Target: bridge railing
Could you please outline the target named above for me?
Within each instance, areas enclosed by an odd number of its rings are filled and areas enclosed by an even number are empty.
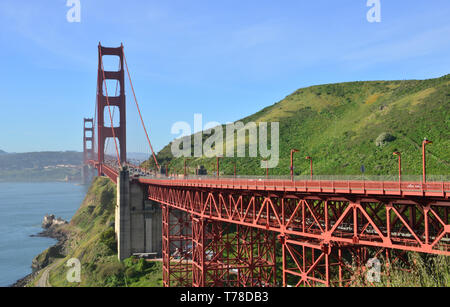
[[[405,182],[385,181],[338,180],[297,180],[293,181],[289,180],[246,178],[213,178],[209,177],[187,178],[174,177],[170,178],[160,177],[139,178],[142,183],[186,187],[201,187],[225,189],[264,190],[269,191],[288,191],[322,193],[340,193],[382,195],[400,195],[425,196],[448,197],[450,190],[450,182],[434,182],[422,183],[418,181]]]
[[[399,182],[399,176],[379,175],[314,175],[311,180],[311,176],[307,175],[303,175],[301,176],[295,176],[294,181],[372,181]],[[167,177],[161,174],[160,178],[176,180],[183,179],[199,180],[212,179],[219,179],[262,180],[266,181],[269,180],[280,180],[282,181],[291,180],[291,176],[264,176],[242,175],[232,176],[234,175],[222,175],[217,178],[217,176],[209,175],[187,175],[186,177],[183,175],[171,175]],[[427,182],[450,182],[450,175],[432,175],[427,177]],[[422,182],[422,175],[407,175],[402,177],[402,182]]]
[[[158,180],[160,184],[190,186],[203,186],[248,189],[275,190],[298,190],[314,192],[350,192],[374,194],[385,194],[394,193],[416,195],[421,195],[425,193],[432,194],[438,196],[444,196],[450,194],[450,176],[446,175],[437,176],[433,175],[427,177],[427,183],[421,183],[422,177],[418,175],[407,175],[402,177],[402,181],[400,183],[398,176],[336,175],[326,175],[306,176],[295,176],[293,182],[289,176],[223,176],[175,175],[167,176],[146,170],[137,166],[128,163],[127,166],[130,171],[130,175],[136,179],[146,182]],[[118,163],[113,160],[106,163],[107,167],[104,169],[107,176],[112,178],[118,173],[119,167]]]

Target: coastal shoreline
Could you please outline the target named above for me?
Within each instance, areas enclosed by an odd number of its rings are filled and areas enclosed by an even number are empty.
[[[31,265],[33,272],[18,280],[13,284],[8,287],[14,288],[25,287],[32,281],[36,278],[41,271],[49,266],[54,261],[49,261],[43,266],[36,269],[36,258],[47,250],[54,249],[60,251],[64,251],[65,244],[68,238],[68,233],[58,226],[54,226],[39,233],[35,235],[30,235],[30,237],[50,238],[57,240],[57,243],[51,246],[38,255],[34,258]]]

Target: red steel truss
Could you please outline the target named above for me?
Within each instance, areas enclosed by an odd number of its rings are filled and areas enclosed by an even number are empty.
[[[358,280],[357,278],[364,275],[366,270],[365,266],[369,258],[367,248],[355,245],[343,244],[337,244],[332,248],[325,245],[318,245],[314,242],[293,236],[280,236],[280,240],[282,247],[283,286],[305,286],[309,287],[318,286],[346,286],[357,285],[358,282],[365,283],[365,280]],[[384,256],[380,252],[373,255],[372,257],[380,258]]]
[[[173,286],[177,287],[192,286],[192,243],[191,216],[184,212],[171,208],[166,205],[162,205],[162,221],[163,223],[162,232],[163,277],[163,283],[165,287],[169,287]]]
[[[272,287],[277,285],[276,272],[276,233],[260,229],[238,225],[236,234],[238,241],[237,257],[242,263],[237,273],[238,281],[237,286],[244,287]]]
[[[180,287],[188,286],[205,287],[242,286],[250,287],[259,286],[276,286],[276,260],[275,255],[276,237],[274,233],[258,229],[194,217],[185,212],[163,205],[163,283],[165,287],[175,286]]]
[[[337,243],[379,247],[437,254],[450,255],[449,235],[450,231],[449,219],[450,201],[446,200],[369,198],[353,196],[341,197],[330,195],[315,196],[293,193],[268,193],[263,196],[260,192],[169,187],[160,185],[148,185],[149,199],[159,202],[189,213],[197,217],[210,219],[273,231],[285,235],[294,235],[316,241],[321,245],[330,245]]]
[[[288,286],[330,286],[334,285],[347,286],[355,283],[355,271],[364,272],[367,259],[382,255],[389,266],[392,261],[392,253],[411,251],[450,256],[450,202],[446,199],[439,199],[403,197],[371,197],[360,195],[343,195],[269,192],[169,186],[148,183],[148,198],[193,216],[193,284],[197,286],[216,286],[232,280],[228,273],[230,267],[239,268],[237,282],[241,286],[267,286],[276,284],[275,273],[275,243],[269,245],[274,249],[266,249],[271,256],[265,259],[265,270],[255,274],[255,263],[251,254],[256,248],[248,248],[243,252],[244,242],[251,242],[250,235],[241,229],[250,232],[258,232],[256,241],[271,241],[263,233],[275,238],[276,233],[282,248],[283,270],[283,285]],[[228,245],[238,246],[232,261],[225,262],[220,258],[214,258],[210,261],[205,260],[209,245],[218,248]],[[239,229],[236,236],[241,236],[241,240],[233,244],[224,239],[218,223],[225,223]],[[369,255],[368,247],[378,252]],[[208,271],[214,271],[215,277],[208,275]],[[216,252],[212,255],[224,254]],[[212,228],[208,231],[206,225]],[[256,258],[261,258],[263,252]],[[247,263],[244,259],[251,259]]]
[[[277,243],[282,255],[282,279],[278,283],[287,286],[348,286],[356,284],[367,284],[367,280],[356,280],[367,271],[366,262],[375,256],[384,260],[385,274],[389,274],[389,267],[399,260],[406,263],[404,255],[408,251],[450,256],[450,201],[448,197],[449,183],[407,184],[407,189],[394,191],[389,189],[389,184],[383,183],[384,189],[355,189],[355,181],[349,184],[350,188],[338,189],[339,183],[334,185],[334,190],[328,190],[320,182],[295,183],[292,192],[282,184],[277,185],[252,180],[258,184],[243,185],[232,180],[222,180],[214,187],[207,179],[200,184],[194,180],[195,184],[187,184],[188,180],[138,179],[147,186],[149,199],[161,203],[163,207],[163,230],[164,286],[277,286],[275,252]],[[104,164],[102,168],[103,172],[115,182],[117,175],[117,166]],[[313,185],[322,185],[322,190],[314,190]],[[98,167],[97,161],[89,161],[93,166]]]
[[[234,286],[249,287],[276,286],[276,254],[275,256],[276,238],[275,233],[249,227],[220,222],[212,220],[193,217],[193,286],[200,287],[211,287],[215,286],[222,287],[226,286],[230,287]]]

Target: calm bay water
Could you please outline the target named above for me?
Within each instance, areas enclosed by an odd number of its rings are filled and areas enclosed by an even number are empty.
[[[87,187],[64,183],[0,183],[0,286],[8,286],[31,273],[31,263],[33,258],[44,250],[56,243],[54,239],[29,237],[42,231],[41,223],[45,214],[53,214],[66,220],[70,220],[80,205],[87,191]]]

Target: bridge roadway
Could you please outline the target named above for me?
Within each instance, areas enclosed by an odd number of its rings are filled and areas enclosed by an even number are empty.
[[[450,222],[450,182],[432,182],[424,184],[420,182],[346,181],[304,181],[226,178],[219,179],[205,176],[194,176],[187,178],[156,176],[149,172],[138,167],[129,165],[130,177],[146,186],[149,199],[202,218],[252,227],[273,231],[285,235],[300,236],[315,241],[328,244],[335,242],[439,254],[450,255]],[[119,172],[117,164],[109,162],[101,167],[105,175],[115,182]],[[90,162],[97,167],[94,160]]]
[[[131,177],[137,179],[141,184],[162,186],[196,188],[204,188],[230,190],[245,190],[275,192],[292,192],[312,194],[352,195],[365,196],[390,196],[400,198],[425,197],[435,201],[449,201],[450,195],[450,182],[430,182],[426,183],[410,181],[398,182],[400,181],[374,181],[352,180],[294,180],[257,178],[233,177],[198,176],[190,175],[185,178],[182,176],[172,176],[156,175],[152,172],[131,164],[127,165]],[[116,161],[108,161],[107,164],[103,164],[102,168],[106,175],[116,183],[119,171],[119,167]],[[93,160],[88,163],[97,168],[99,164]]]

